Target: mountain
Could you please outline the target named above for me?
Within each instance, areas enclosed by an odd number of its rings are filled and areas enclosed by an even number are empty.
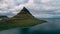
[[[32,14],[24,7],[17,15],[12,18],[23,19],[35,18],[34,17],[33,15],[32,17]]]
[[[1,20],[0,22],[0,26],[1,30],[3,29],[16,28],[16,27],[25,28],[31,27],[35,25],[36,25],[47,22],[48,21],[42,20],[37,19],[28,11],[29,10],[24,7],[17,15],[11,18]],[[1,29],[1,27],[2,27],[2,28]]]
[[[6,16],[0,16],[0,18],[9,18]]]
[[[60,18],[60,16],[52,16],[52,18]]]

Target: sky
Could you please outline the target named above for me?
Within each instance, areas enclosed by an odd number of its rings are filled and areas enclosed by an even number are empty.
[[[29,10],[32,15],[38,18],[58,18],[59,17],[60,19],[60,0],[0,0],[0,16],[3,15],[5,15],[9,17],[12,17],[19,13],[22,8],[25,7]]]

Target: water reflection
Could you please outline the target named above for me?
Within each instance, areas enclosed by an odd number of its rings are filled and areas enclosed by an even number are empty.
[[[24,34],[29,34],[29,28],[22,28],[21,31],[22,29],[21,33]]]

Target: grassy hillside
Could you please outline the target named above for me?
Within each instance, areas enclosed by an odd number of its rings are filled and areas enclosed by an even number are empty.
[[[39,20],[34,17],[25,7],[20,11],[22,12],[20,12],[15,16],[11,18],[4,19],[0,20],[0,30],[7,29],[20,27],[21,28],[28,28],[33,26],[36,25],[47,22],[44,20]]]
[[[7,29],[20,27],[21,28],[28,28],[33,26],[36,25],[47,22],[43,20],[33,19],[25,19],[27,20],[23,19],[24,20],[19,19],[13,20],[4,19],[0,21],[0,30]]]

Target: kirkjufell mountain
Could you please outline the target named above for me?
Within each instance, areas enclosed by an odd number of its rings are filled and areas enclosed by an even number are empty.
[[[34,16],[24,7],[17,15],[12,18],[23,19],[27,19],[34,18]]]
[[[1,20],[0,23],[0,27],[1,25],[0,30],[4,29],[15,28],[19,27],[22,28],[26,28],[31,27],[35,25],[42,24],[40,23],[45,23],[47,21],[43,20],[40,20],[35,18],[29,11],[29,10],[24,7],[23,8],[16,16],[15,16],[11,18]],[[2,27],[2,28],[1,29],[1,27]]]

